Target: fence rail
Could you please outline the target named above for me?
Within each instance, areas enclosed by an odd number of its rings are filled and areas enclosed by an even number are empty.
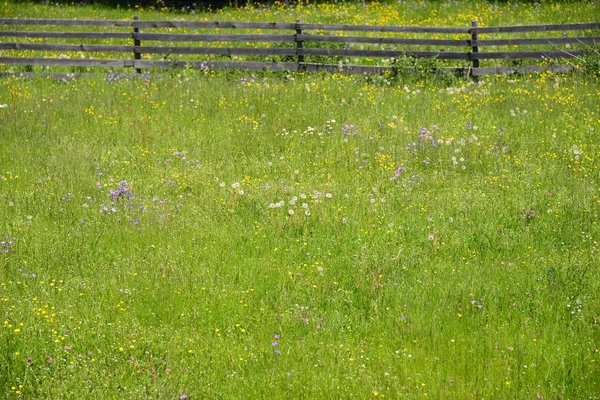
[[[167,69],[207,66],[218,69],[317,71],[321,70],[352,73],[379,73],[393,67],[377,62],[375,66],[372,59],[429,58],[462,63],[457,66],[446,66],[448,70],[473,76],[510,72],[569,71],[569,65],[505,65],[481,66],[483,60],[568,59],[584,55],[587,50],[600,43],[600,23],[481,27],[474,21],[471,27],[372,26],[333,24],[282,23],[198,21],[142,21],[136,17],[132,20],[72,20],[50,19],[0,19],[0,58],[0,64],[9,65],[59,67],[99,67],[144,69],[153,68]],[[356,65],[332,62],[330,60],[356,58]],[[561,37],[538,37],[542,32],[563,32]],[[167,59],[180,55],[192,56],[189,60]],[[243,33],[219,32],[222,30],[237,30]],[[506,37],[516,33],[527,37]],[[79,27],[80,31],[73,31],[71,27]],[[501,38],[489,38],[499,34]]]

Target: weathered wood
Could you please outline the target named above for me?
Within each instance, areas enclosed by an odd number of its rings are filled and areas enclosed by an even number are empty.
[[[304,48],[304,41],[298,38],[303,35],[303,31],[300,27],[301,23],[301,20],[297,20],[296,23],[297,23],[296,32],[294,39],[296,43],[297,52],[298,56],[297,55],[297,60],[299,64],[305,62],[305,57],[302,53],[302,49]]]
[[[45,72],[21,72],[17,73],[5,72],[0,72],[0,78],[6,77],[15,78],[13,77],[32,78],[36,78],[41,76],[44,77],[48,77],[59,80],[71,79],[75,79],[88,74],[89,73],[65,73],[49,72],[51,73]]]
[[[197,68],[208,67],[212,69],[222,70],[231,69],[256,70],[271,70],[275,71],[288,70],[293,71],[297,70],[298,63],[294,62],[236,62],[214,61],[209,62],[203,61],[179,61],[157,60],[143,60],[139,61],[136,61],[134,67],[142,69],[149,69],[153,68],[166,69],[185,69],[190,67]]]
[[[389,71],[393,68],[386,66],[345,65],[333,64],[307,63],[299,64],[295,62],[235,62],[177,61],[171,61],[143,60],[134,64],[136,68],[150,69],[154,68],[163,69],[174,69],[201,68],[206,67],[217,70],[240,69],[246,70],[295,71],[300,70],[310,72],[317,72],[324,71],[334,73],[357,74],[379,74],[385,71]],[[437,68],[435,69],[458,74],[464,74],[467,69],[463,68]],[[414,67],[406,67],[407,70],[414,70]]]
[[[545,45],[580,44],[595,44],[600,43],[600,36],[547,38],[536,38],[526,39],[522,38],[506,39],[486,39],[475,42],[468,40],[414,39],[349,36],[332,36],[308,34],[297,35],[289,34],[242,35],[214,34],[209,35],[195,34],[163,34],[141,33],[136,36],[140,40],[191,42],[294,42],[294,36],[298,41],[313,42],[385,44],[394,45],[419,45],[465,47],[475,46]],[[47,38],[70,39],[133,39],[133,33],[113,32],[48,32],[26,31],[0,31],[0,37]]]
[[[479,53],[479,48],[477,44],[478,40],[478,35],[477,31],[478,25],[478,21],[472,21],[472,27],[471,40],[472,42],[471,55],[470,59],[472,60],[472,67],[473,69],[478,68],[480,67],[480,63],[478,58],[476,58],[474,54]]]
[[[106,52],[111,53],[134,52],[135,46],[102,45],[75,45],[53,44],[40,44],[18,43],[0,43],[0,49],[5,50],[22,50],[45,51],[81,52]]]
[[[65,26],[112,26],[146,28],[184,28],[207,29],[262,29],[293,30],[297,28],[304,30],[345,31],[374,32],[432,33],[451,34],[470,34],[469,28],[444,27],[394,26],[373,26],[338,24],[303,24],[274,22],[272,23],[250,22],[193,21],[144,21],[122,20],[77,20],[55,19],[22,19],[0,18],[0,24],[9,25],[42,25]]]
[[[368,26],[336,24],[276,23],[201,21],[141,21],[134,16],[134,20],[103,20],[15,19],[0,18],[0,25],[31,26],[47,25],[54,26],[84,26],[133,28],[133,32],[70,32],[0,31],[0,37],[43,39],[63,39],[132,40],[134,45],[91,44],[0,43],[0,50],[22,51],[121,53],[132,53],[132,60],[113,60],[66,58],[24,58],[8,57],[0,58],[0,64],[60,66],[118,67],[151,68],[178,68],[206,66],[207,61],[179,61],[166,59],[172,55],[214,55],[230,57],[236,55],[272,57],[296,57],[297,62],[210,61],[211,68],[218,69],[277,70],[328,71],[347,73],[378,73],[392,68],[387,66],[368,66],[307,63],[305,58],[313,56],[334,57],[366,57],[387,58],[404,57],[433,58],[471,61],[473,68],[450,68],[457,73],[468,71],[473,77],[489,73],[526,73],[547,70],[562,72],[572,68],[568,66],[536,66],[480,68],[480,60],[516,59],[567,58],[580,57],[586,53],[581,50],[561,50],[556,46],[600,43],[600,36],[589,36],[546,38],[523,38],[479,39],[480,34],[586,30],[600,29],[600,23],[496,27],[479,28],[475,21],[470,28],[384,26]],[[141,33],[140,28],[206,29],[287,30],[289,34],[255,34]],[[448,39],[425,39],[394,37],[354,36],[316,33],[333,31],[342,32],[434,34],[471,35],[462,40]],[[481,52],[480,46],[553,46],[547,51],[525,51]],[[347,45],[342,48],[310,48],[306,45],[312,42],[347,44],[370,44],[380,48],[357,49]],[[439,51],[405,51],[408,46],[466,47],[468,51],[459,52]],[[216,42],[233,44],[225,47],[208,47],[192,45],[159,46],[155,42],[195,43]],[[234,43],[289,43],[289,47],[233,47]],[[163,56],[163,60],[141,60],[141,54],[155,54]],[[407,46],[398,49],[391,46]],[[310,34],[306,31],[320,31]],[[141,45],[150,42],[151,46]]]
[[[553,45],[576,44],[596,44],[600,43],[600,36],[592,36],[588,37],[578,37],[556,38],[539,38],[525,39],[521,38],[509,39],[495,39],[479,40],[473,45],[484,46],[508,46],[531,45]]]
[[[174,54],[203,54],[224,55],[228,56],[235,55],[246,55],[269,56],[294,56],[298,54],[296,48],[249,48],[245,47],[233,48],[203,47],[185,47],[147,46],[143,46],[135,49],[143,54],[163,54],[167,55]]]
[[[0,37],[12,37],[35,38],[48,38],[71,39],[130,39],[133,37],[133,33],[105,32],[45,32],[23,31],[0,31]]]
[[[537,59],[548,58],[552,59],[557,58],[573,58],[581,56],[586,53],[583,51],[520,51],[516,52],[488,52],[472,53],[472,58],[477,60],[506,59]]]
[[[431,39],[413,39],[381,37],[353,36],[331,36],[307,34],[298,35],[297,39],[302,41],[313,42],[349,43],[363,43],[378,44],[401,45],[417,45],[440,46],[466,47],[471,46],[471,42],[468,40],[453,40]]]
[[[528,32],[558,31],[583,30],[587,30],[600,29],[600,23],[582,23],[578,24],[558,24],[540,25],[518,26],[507,26],[493,27],[475,28],[479,34],[490,33],[505,33]]]
[[[141,60],[141,54],[139,50],[138,50],[141,45],[141,42],[138,36],[139,36],[140,31],[138,27],[134,27],[133,30],[133,44],[135,48],[134,53],[134,60]],[[139,21],[139,15],[138,17],[137,15],[133,17],[134,21]],[[138,73],[142,73],[140,69],[136,69],[137,74]]]
[[[72,59],[62,58],[59,59],[55,58],[26,58],[4,57],[0,57],[0,64],[43,66],[68,66],[91,67],[130,67],[134,64],[133,60],[111,60],[89,59],[80,59],[76,58]]]
[[[435,58],[451,60],[469,60],[469,53],[465,52],[434,52],[436,51],[427,52],[404,51],[398,50],[394,51],[386,50],[356,50],[334,49],[321,49],[305,48],[300,51],[299,49],[299,54],[314,56],[324,56],[359,57],[367,57],[392,58],[401,56],[425,58]]]
[[[567,65],[558,65],[554,66],[526,66],[504,67],[486,67],[474,69],[471,71],[473,76],[480,76],[494,74],[506,74],[517,73],[521,74],[538,73],[543,72],[550,71],[554,73],[566,73],[572,70],[574,67]]]
[[[293,43],[296,35],[290,34],[234,34],[212,34],[208,35],[200,34],[168,34],[146,33],[141,33],[134,35],[138,40],[151,41],[193,42],[288,42]]]
[[[305,30],[342,31],[375,32],[385,32],[408,33],[427,33],[450,34],[470,34],[470,28],[441,27],[397,26],[380,26],[374,25],[370,26],[360,25],[332,24],[300,24],[300,29]]]
[[[200,29],[260,29],[283,30],[295,30],[296,23],[286,23],[274,22],[270,23],[254,22],[200,21],[138,21],[140,22],[135,22],[133,26],[140,28],[177,28]]]
[[[40,25],[63,26],[99,26],[122,27],[133,27],[134,21],[130,20],[78,20],[56,19],[24,19],[0,18],[0,25]]]

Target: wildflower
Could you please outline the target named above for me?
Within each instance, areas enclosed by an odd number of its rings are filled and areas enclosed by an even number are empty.
[[[394,180],[398,179],[399,176],[400,178],[401,173],[405,171],[406,169],[402,166],[398,166],[398,167],[394,172],[395,176],[389,179]]]
[[[119,183],[119,188],[116,190],[110,190],[109,192],[109,196],[111,196],[113,200],[114,203],[118,202],[120,198],[125,197],[129,200],[133,195],[132,191],[129,188],[130,185],[129,182],[124,180]]]

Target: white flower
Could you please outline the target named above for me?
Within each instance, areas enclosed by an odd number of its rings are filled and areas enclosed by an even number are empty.
[[[332,194],[330,193],[326,193],[325,196],[327,198],[332,198]]]
[[[294,210],[290,209],[288,211],[289,216],[290,215],[294,215],[295,214]]]
[[[240,187],[241,186],[240,183],[236,182],[234,183],[232,183],[231,186],[232,188],[236,189]]]
[[[0,104],[0,108],[8,108],[8,104],[2,104],[1,106]]]

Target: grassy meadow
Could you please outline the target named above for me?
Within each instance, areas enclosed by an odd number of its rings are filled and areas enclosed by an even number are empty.
[[[120,71],[68,79],[3,77],[0,93],[0,396],[7,399],[112,398],[202,399],[267,398],[600,399],[600,260],[598,256],[600,196],[600,86],[596,77],[579,74],[487,77],[478,81],[427,76],[356,76],[290,73],[186,71],[132,75]],[[294,20],[300,12],[350,23],[376,22],[395,12],[418,25],[424,18],[418,2],[389,5],[369,4],[361,22],[346,18],[356,4],[267,7],[262,17],[255,8],[220,10],[210,18],[225,20]],[[477,10],[497,7],[503,23],[527,15],[531,23],[588,21],[595,3],[491,4],[429,3],[451,11],[439,24],[464,17],[469,22]],[[5,16],[82,18],[154,13],[165,19],[193,15],[157,10],[118,10],[89,6],[59,6],[3,2],[0,7]]]

